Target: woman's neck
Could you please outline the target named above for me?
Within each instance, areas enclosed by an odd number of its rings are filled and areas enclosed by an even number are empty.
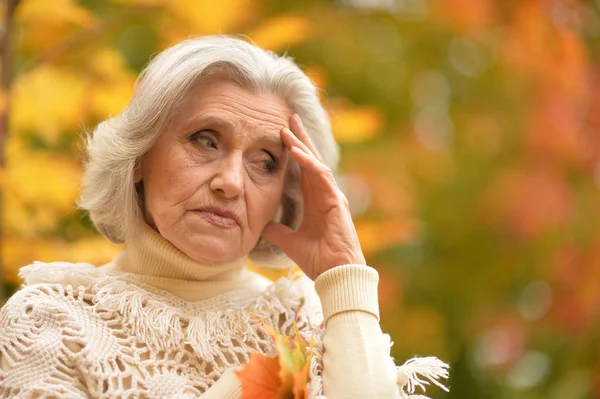
[[[189,281],[222,281],[235,279],[243,270],[247,259],[243,258],[234,261],[220,264],[207,264],[199,262],[189,257],[173,245],[145,223],[142,231],[134,238],[127,241],[125,250],[115,258],[115,266],[121,271],[151,277],[173,279]]]

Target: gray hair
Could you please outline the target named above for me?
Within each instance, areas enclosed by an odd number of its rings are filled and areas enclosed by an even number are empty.
[[[143,217],[143,200],[136,187],[134,175],[139,161],[155,142],[173,114],[181,107],[188,93],[197,83],[214,75],[225,72],[229,79],[262,93],[270,93],[280,96],[294,112],[298,114],[315,147],[328,167],[335,171],[338,161],[338,147],[333,137],[328,117],[318,98],[317,90],[310,80],[290,58],[277,55],[237,38],[224,36],[208,36],[183,41],[158,54],[141,73],[136,83],[135,93],[127,107],[119,114],[99,124],[87,139],[87,160],[82,182],[82,193],[78,203],[81,208],[88,211],[94,224],[101,234],[114,243],[122,243],[139,232]],[[277,220],[294,229],[300,225],[303,213],[302,195],[299,186],[299,166],[293,161],[288,174]],[[282,251],[261,239],[249,255],[250,259],[260,264],[275,266],[290,263]]]

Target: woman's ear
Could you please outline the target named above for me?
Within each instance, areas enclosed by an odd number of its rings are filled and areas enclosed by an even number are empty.
[[[142,169],[142,159],[140,159],[136,162],[134,172],[134,179],[136,184],[140,182],[141,181],[143,176]]]

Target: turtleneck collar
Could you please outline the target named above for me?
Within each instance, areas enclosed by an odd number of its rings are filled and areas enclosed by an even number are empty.
[[[237,279],[244,273],[246,260],[242,258],[232,262],[214,265],[205,264],[195,261],[182,252],[149,226],[145,224],[138,236],[126,242],[126,249],[115,258],[112,269],[116,271],[130,273],[158,279],[183,280],[187,282],[208,282],[229,281]]]

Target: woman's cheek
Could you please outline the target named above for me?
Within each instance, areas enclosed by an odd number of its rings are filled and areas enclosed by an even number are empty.
[[[222,157],[222,153],[218,151],[196,151],[191,154],[190,159],[193,164],[197,166],[201,166],[217,162]]]
[[[246,161],[245,166],[246,172],[252,183],[260,190],[264,190],[268,188],[271,182],[267,173],[264,172],[264,169],[261,169],[256,163],[251,161]]]
[[[272,220],[278,209],[281,199],[283,189],[276,184],[267,182],[267,184],[252,184],[252,188],[245,192],[249,218],[251,218],[255,221],[255,225],[259,223],[262,227]]]

